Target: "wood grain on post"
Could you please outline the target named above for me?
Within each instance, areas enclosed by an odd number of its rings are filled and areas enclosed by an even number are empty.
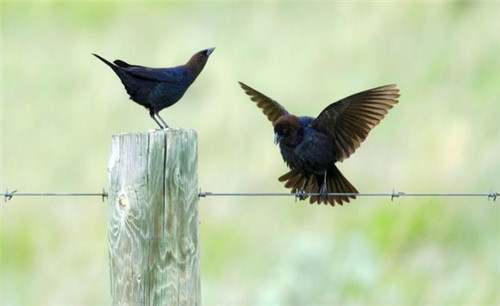
[[[111,294],[113,305],[200,305],[200,289],[198,225],[197,145],[196,131],[191,130],[169,129],[151,131],[134,134],[122,134],[113,136],[108,171],[110,184],[108,214],[108,229]]]

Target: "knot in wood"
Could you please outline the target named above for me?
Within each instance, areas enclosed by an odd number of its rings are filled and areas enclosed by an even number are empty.
[[[120,209],[124,209],[128,204],[128,201],[125,195],[123,194],[119,196],[119,202],[118,200],[119,206]]]

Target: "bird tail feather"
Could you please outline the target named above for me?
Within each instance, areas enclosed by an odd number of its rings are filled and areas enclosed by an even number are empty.
[[[123,70],[123,67],[132,66],[120,60],[116,60],[114,61],[117,65],[114,64],[102,57],[96,54],[92,53],[92,54],[107,65],[112,68],[112,69],[117,75],[120,79],[130,97],[134,97],[138,95],[140,88],[134,78],[130,74]],[[136,101],[138,103],[147,107],[147,106],[140,102]]]
[[[116,69],[115,65],[104,58],[98,55],[99,54],[92,53],[92,55],[93,55],[103,62],[107,65],[111,67],[114,71]]]
[[[285,188],[291,188],[291,193],[295,193],[299,190],[303,189],[307,194],[312,193],[320,193],[321,187],[324,181],[324,175],[312,174],[305,174],[295,169],[293,169],[277,179],[281,182],[285,182]],[[327,172],[327,193],[358,193],[357,189],[347,180],[334,164]],[[321,195],[310,196],[310,203],[327,204],[334,206],[336,204],[343,205],[343,203],[349,203],[351,199],[356,199],[355,195],[323,196]]]

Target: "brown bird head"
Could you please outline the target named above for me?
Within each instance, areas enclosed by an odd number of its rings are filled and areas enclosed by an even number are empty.
[[[291,147],[295,147],[299,143],[301,134],[301,125],[298,117],[294,115],[284,115],[279,118],[276,122],[274,127],[275,137],[275,144],[282,144]]]
[[[209,48],[198,52],[192,56],[185,66],[195,75],[197,75],[201,72],[205,65],[210,55],[215,49],[216,48]]]

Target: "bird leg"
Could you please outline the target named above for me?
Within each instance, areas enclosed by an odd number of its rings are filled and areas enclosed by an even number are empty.
[[[328,202],[328,198],[327,193],[328,195],[327,178],[327,171],[325,171],[324,175],[324,179],[319,191],[319,196],[320,202],[319,202],[320,204],[323,198],[324,198],[326,204]]]
[[[159,114],[160,113],[155,113],[155,114],[164,126],[164,128],[169,128],[168,124],[167,124]]]
[[[158,113],[153,110],[155,109],[150,108],[149,111],[150,117],[159,125],[160,129],[164,129],[169,127],[168,126],[158,114]],[[159,122],[155,116],[155,115],[159,117],[164,125],[163,125]]]
[[[327,183],[327,171],[325,171],[324,176],[323,184],[322,185],[319,191],[319,192],[322,196],[326,196],[328,192]]]
[[[153,113],[150,113],[150,117],[159,125],[160,129],[164,129],[164,128],[156,118]]]

